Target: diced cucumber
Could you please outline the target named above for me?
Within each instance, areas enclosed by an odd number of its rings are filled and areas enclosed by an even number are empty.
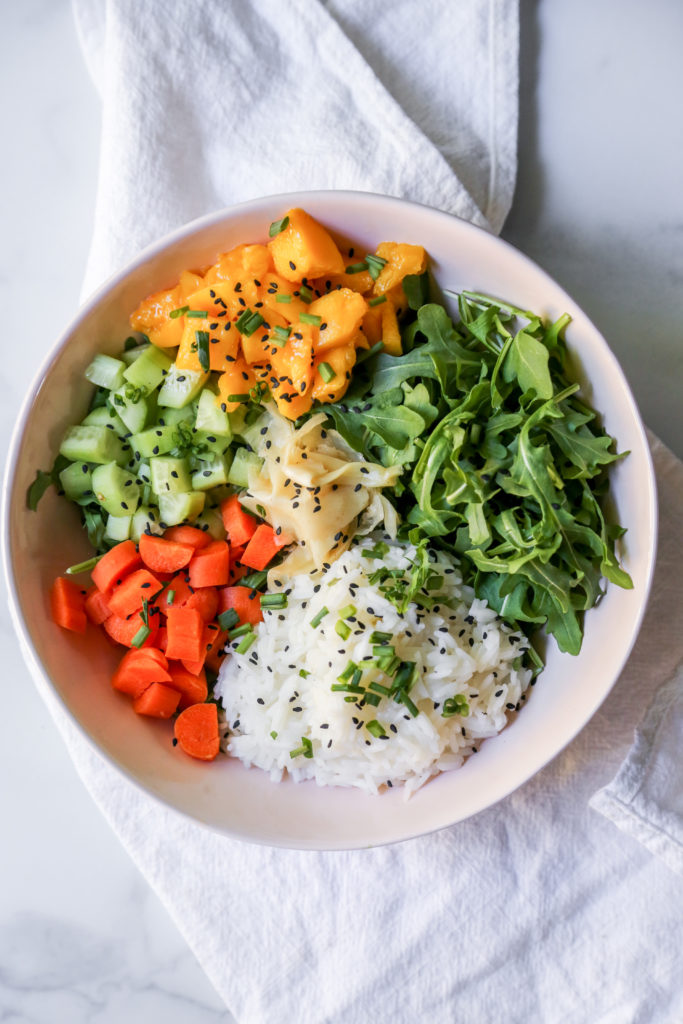
[[[160,517],[159,510],[145,505],[142,505],[133,516],[132,519],[130,538],[137,543],[143,533],[162,534],[164,529],[159,525]]]
[[[120,360],[104,354],[97,354],[85,371],[86,378],[96,385],[110,390],[114,390],[123,384],[124,378],[125,363]]]
[[[120,353],[120,359],[128,366],[129,366],[151,347],[150,342],[144,342]]]
[[[242,488],[248,487],[249,483],[248,475],[250,467],[260,470],[264,460],[259,457],[253,452],[248,451],[248,449],[240,447],[236,449],[228,474],[228,481],[235,486]]]
[[[220,513],[215,510],[205,510],[197,518],[194,523],[196,527],[206,531],[215,539],[225,539],[226,535],[226,531]]]
[[[135,388],[129,384],[124,384],[122,387],[113,392],[111,397],[112,405],[130,432],[137,433],[143,430],[149,418],[149,404],[148,399],[140,394],[135,394]]]
[[[191,491],[186,493],[167,493],[159,495],[159,513],[160,521],[167,526],[176,525],[185,521],[194,521],[203,510],[205,501],[205,496],[204,492]]]
[[[225,456],[218,455],[209,460],[201,460],[200,465],[192,475],[191,481],[193,489],[205,491],[228,482],[228,467]]]
[[[178,368],[173,362],[166,376],[158,397],[158,404],[163,407],[182,408],[187,405],[196,397],[208,378],[208,373]]]
[[[72,462],[59,473],[60,484],[66,496],[71,500],[76,501],[85,497],[92,497],[92,466],[84,462]]]
[[[81,424],[68,428],[62,440],[59,451],[64,456],[74,462],[87,462],[101,464],[105,464],[113,461],[125,463],[128,457],[123,443],[115,431],[103,426],[87,424]]]
[[[133,518],[132,514],[119,516],[109,515],[107,521],[105,529],[105,537],[118,542],[126,540],[130,537]]]
[[[232,434],[241,436],[241,431],[245,424],[247,408],[246,404],[241,404],[238,408],[228,414]]]
[[[250,448],[257,450],[263,438],[262,431],[270,421],[267,417],[262,415],[249,425],[245,422],[239,432],[239,435]]]
[[[153,456],[164,455],[171,451],[176,445],[177,441],[176,437],[177,425],[173,424],[162,426],[156,423],[156,425],[131,436],[130,442],[134,450],[144,458],[149,458]]]
[[[162,426],[169,425],[177,425],[185,422],[193,425],[196,416],[196,412],[193,404],[189,403],[188,405],[182,408],[177,408],[163,407],[159,412],[157,423]]]
[[[111,515],[132,515],[138,507],[140,499],[140,488],[134,476],[111,461],[110,463],[97,466],[92,473],[92,486],[97,502]]]
[[[194,439],[195,444],[201,448],[201,458],[209,458],[213,456],[226,454],[231,446],[231,438],[221,435],[215,435],[203,430],[197,430]]]
[[[160,456],[150,459],[151,485],[154,492],[157,496],[173,493],[188,492],[192,490],[189,467],[187,460],[183,458],[175,458],[168,456]]]
[[[208,388],[204,388],[199,397],[195,426],[199,430],[203,430],[212,435],[224,436],[229,439],[233,437],[228,414],[222,410],[216,395]]]
[[[159,386],[173,364],[172,359],[160,349],[152,345],[143,352],[123,373],[124,379],[134,386],[141,388],[148,394]]]
[[[103,405],[97,407],[87,414],[82,423],[108,427],[112,429],[121,437],[129,433],[128,429],[119,416],[115,413],[111,412],[107,405]]]

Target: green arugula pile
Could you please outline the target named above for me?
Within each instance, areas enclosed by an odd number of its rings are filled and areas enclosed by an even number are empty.
[[[503,617],[528,633],[544,625],[562,651],[578,654],[582,639],[582,615],[602,597],[601,578],[630,589],[633,581],[617,562],[613,543],[625,531],[606,523],[600,502],[607,489],[606,467],[618,459],[612,438],[599,427],[595,413],[577,396],[579,385],[568,380],[564,330],[570,318],[566,315],[549,326],[534,314],[467,291],[458,296],[459,321],[455,325],[443,305],[425,301],[429,283],[424,276],[407,279],[404,286],[411,310],[409,323],[402,329],[403,355],[372,354],[357,370],[343,402],[323,407],[346,442],[370,461],[403,467],[403,475],[392,497],[402,520],[400,536],[424,547],[425,543],[447,550],[460,559],[466,582]]]

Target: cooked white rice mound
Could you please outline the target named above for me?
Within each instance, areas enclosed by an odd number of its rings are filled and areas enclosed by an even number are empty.
[[[408,794],[438,772],[455,768],[478,749],[481,741],[503,730],[509,713],[519,707],[532,673],[515,665],[529,643],[524,636],[512,631],[462,583],[458,569],[444,555],[432,556],[434,572],[442,576],[442,585],[428,592],[437,602],[428,610],[411,603],[404,617],[368,578],[377,568],[409,569],[416,550],[376,535],[350,547],[329,569],[278,582],[289,598],[283,610],[264,610],[264,621],[256,627],[257,641],[243,654],[232,653],[225,659],[215,691],[225,709],[223,744],[228,753],[264,770],[277,782],[288,772],[295,780],[314,779],[320,785],[356,786],[374,793],[384,786],[404,783]],[[351,661],[364,671],[359,685],[366,689],[371,681],[390,688],[392,682],[373,663],[372,631],[390,633],[397,658],[416,664],[416,677],[408,696],[419,713],[383,694],[377,707],[362,703],[362,696],[346,701],[346,693],[331,690]],[[344,641],[336,631],[340,611],[353,604],[357,612],[348,621],[352,634]],[[466,699],[466,713],[443,717],[444,703],[459,695]],[[361,555],[379,539],[390,549],[381,559]],[[324,607],[329,610],[315,629],[310,623]]]

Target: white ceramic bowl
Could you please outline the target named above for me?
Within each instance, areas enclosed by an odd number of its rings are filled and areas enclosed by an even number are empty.
[[[313,192],[270,197],[242,204],[194,222],[147,249],[89,300],[49,355],[26,399],[10,450],[3,497],[3,541],[8,588],[14,622],[34,678],[52,688],[68,714],[104,757],[150,794],[190,818],[230,836],[268,844],[311,849],[357,848],[397,841],[449,826],[481,811],[512,792],[552,759],[590,719],[619,676],[640,627],[651,579],[656,548],[656,496],[649,448],[634,400],[617,361],[601,335],[568,295],[535,264],[503,241],[447,214],[397,199],[352,192]],[[54,577],[90,553],[75,509],[49,489],[36,513],[25,510],[25,493],[38,468],[50,468],[65,427],[84,416],[91,390],[82,373],[96,351],[117,352],[128,333],[127,316],[146,294],[173,283],[182,269],[206,265],[237,242],[264,240],[268,225],[292,206],[303,206],[336,233],[372,249],[383,239],[423,244],[431,255],[431,268],[441,287],[474,289],[495,295],[552,318],[569,311],[573,319],[566,335],[585,397],[604,414],[604,426],[631,455],[612,470],[612,492],[616,519],[628,528],[624,548],[625,564],[635,583],[632,592],[610,586],[603,602],[586,616],[584,645],[578,658],[559,654],[551,644],[546,667],[522,712],[459,770],[438,776],[406,802],[397,788],[376,798],[354,790],[317,787],[313,782],[272,784],[264,773],[223,757],[208,765],[180,755],[169,743],[169,725],[134,715],[127,700],[112,692],[109,681],[117,655],[95,629],[84,637],[61,630],[50,621],[47,593]]]

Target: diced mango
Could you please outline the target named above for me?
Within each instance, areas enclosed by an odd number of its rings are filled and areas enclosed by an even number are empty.
[[[346,392],[351,376],[351,372],[356,360],[356,354],[355,347],[350,344],[327,350],[316,358],[314,368],[315,372],[311,394],[313,399],[323,402],[335,402]],[[321,376],[319,368],[322,363],[326,363],[335,374],[333,378],[327,381]]]
[[[381,311],[382,334],[381,338],[385,352],[391,355],[398,356],[402,354],[402,349],[401,336],[396,312],[393,302],[389,300],[378,307]]]
[[[288,223],[286,228],[278,234],[268,243],[277,273],[291,281],[300,281],[334,273],[342,273],[345,268],[343,259],[337,246],[328,231],[309,214],[298,207],[287,212]]]
[[[227,368],[218,379],[218,386],[221,402],[225,404],[228,412],[234,411],[241,405],[239,401],[229,401],[229,395],[246,395],[256,383],[256,378],[251,367],[240,354],[233,363],[228,364]]]
[[[310,314],[322,317],[316,347],[317,352],[342,345],[350,341],[357,332],[368,308],[366,300],[359,294],[347,288],[343,288],[328,293],[312,302],[309,308]]]
[[[157,292],[147,297],[138,307],[130,317],[130,323],[132,328],[147,335],[152,343],[162,348],[173,347],[179,345],[183,330],[183,324],[181,319],[171,319],[169,313],[181,305],[178,285],[175,288]]]
[[[277,348],[277,352],[271,356],[272,375],[278,380],[277,387],[273,385],[272,392],[283,415],[290,419],[297,418],[286,411],[291,401],[296,397],[304,396],[309,388],[313,375],[313,355],[315,343],[317,339],[317,330],[312,324],[294,324],[285,346]]]
[[[202,288],[204,281],[203,277],[198,273],[191,271],[183,271],[180,276],[178,285],[179,297],[184,300],[190,295]]]
[[[317,278],[309,282],[311,288],[322,295],[339,288],[347,288],[359,293],[364,294],[372,290],[374,282],[368,270],[351,273],[331,274],[324,277]],[[360,256],[349,260],[347,266],[362,262],[364,257]]]
[[[185,325],[176,360],[179,369],[198,370],[204,369],[199,362],[197,333],[201,331],[208,335],[209,369],[223,371],[228,363],[237,356],[239,348],[239,334],[230,320],[201,319],[184,317]]]
[[[273,311],[284,318],[289,323],[297,322],[301,313],[308,311],[308,305],[298,297],[299,291],[299,283],[290,281],[273,272],[270,272],[264,276],[260,293],[260,299],[263,303],[264,308]]]
[[[423,273],[427,265],[427,256],[423,247],[404,243],[384,242],[377,247],[377,255],[387,261],[380,272],[374,284],[373,291],[376,296],[389,292],[397,286],[401,286],[404,277]]]

